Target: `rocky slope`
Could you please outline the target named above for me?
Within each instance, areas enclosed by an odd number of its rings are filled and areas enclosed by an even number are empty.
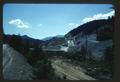
[[[69,48],[68,51],[78,51],[80,50],[83,45],[89,53],[90,50],[91,51],[93,56],[98,59],[104,55],[104,52],[107,47],[112,47],[113,45],[113,41],[114,25],[114,17],[110,18],[112,19],[99,20],[95,20],[84,24],[72,30],[65,35],[65,38]]]
[[[32,69],[33,69],[27,62],[25,58],[24,59],[23,55],[14,50],[14,49],[7,44],[4,44],[3,47],[3,76],[5,80],[33,80],[31,79],[35,76],[31,73],[33,73]]]

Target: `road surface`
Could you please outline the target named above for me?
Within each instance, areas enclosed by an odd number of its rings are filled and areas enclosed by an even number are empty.
[[[62,76],[66,75],[67,79],[70,80],[97,80],[89,76],[84,73],[86,71],[80,67],[76,67],[71,64],[68,63],[63,61],[62,59],[54,59],[52,60],[51,60],[53,68],[55,69],[57,75],[58,74],[60,76],[64,75]]]

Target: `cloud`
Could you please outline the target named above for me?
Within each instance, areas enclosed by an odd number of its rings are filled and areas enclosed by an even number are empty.
[[[76,27],[80,26],[78,25],[80,24],[75,24]]]
[[[15,20],[10,20],[8,23],[12,25],[14,25],[18,28],[29,28],[29,27],[28,23],[23,22],[21,19],[13,19]]]
[[[43,25],[41,24],[36,25],[39,27],[40,27]]]
[[[66,26],[73,27],[78,27],[79,25],[75,23],[70,23]]]
[[[84,23],[95,20],[102,19],[108,19],[109,15],[110,17],[113,16],[115,13],[115,11],[111,11],[111,12],[104,14],[101,13],[93,15],[92,17],[87,17],[82,20],[83,24]]]
[[[68,26],[73,26],[75,24],[73,23],[69,23]]]

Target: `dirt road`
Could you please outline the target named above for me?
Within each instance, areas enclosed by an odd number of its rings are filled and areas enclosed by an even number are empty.
[[[66,75],[66,78],[69,80],[95,80],[95,79],[89,76],[84,73],[86,71],[80,67],[76,67],[71,64],[68,63],[61,59],[54,59],[52,60],[51,60],[53,68],[55,69],[57,75],[58,73],[59,76],[63,76]]]

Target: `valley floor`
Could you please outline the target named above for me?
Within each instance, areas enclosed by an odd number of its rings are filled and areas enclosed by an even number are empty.
[[[67,60],[59,58],[58,58],[56,59],[51,59],[52,65],[55,70],[56,74],[61,77],[67,76],[66,77],[66,79],[71,80],[97,80],[93,78],[92,77],[87,75],[83,72],[87,71],[81,68],[82,67],[75,66],[65,61]]]
[[[32,73],[32,67],[26,60],[23,55],[18,52],[8,45],[6,44],[4,44],[3,47],[3,76],[5,80],[32,80],[32,76],[33,78],[34,76]],[[63,78],[67,80],[97,80],[98,78],[97,79],[93,78],[93,76],[88,74],[89,75],[85,74],[90,72],[87,71],[87,67],[85,70],[82,65],[84,64],[85,65],[88,67],[90,66],[84,63],[80,62],[82,64],[77,64],[73,63],[76,61],[72,61],[69,59],[63,58],[59,56],[57,57],[50,57],[51,62],[53,69],[54,67],[55,73],[55,74],[59,77],[63,79]],[[101,74],[101,76],[97,75],[99,74],[97,70],[96,73],[93,72],[94,75],[95,73],[95,76],[102,77],[110,79],[109,75],[111,74]],[[90,65],[91,69],[95,68],[97,69],[97,67],[91,66]],[[104,69],[100,69],[101,72]],[[101,66],[99,67],[98,68],[99,68],[103,67]]]

